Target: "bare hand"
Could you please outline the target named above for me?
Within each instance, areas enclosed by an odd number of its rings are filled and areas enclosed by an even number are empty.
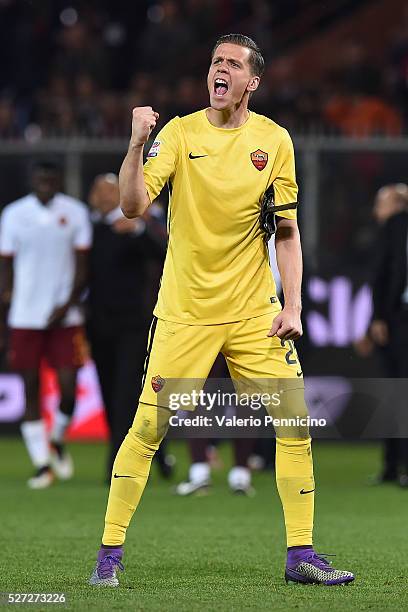
[[[299,309],[293,309],[284,307],[280,313],[274,318],[272,326],[267,335],[269,337],[276,336],[281,339],[286,340],[295,340],[302,336],[303,332]]]
[[[157,112],[153,111],[152,107],[148,106],[143,107],[137,107],[133,109],[132,116],[132,125],[131,146],[143,146],[149,138],[151,131],[155,128],[159,115]]]
[[[377,345],[381,346],[385,346],[389,341],[389,333],[388,326],[386,322],[382,320],[373,320],[370,327],[370,333],[371,337]]]
[[[69,308],[69,304],[64,304],[66,305],[59,306],[54,309],[49,317],[48,321],[47,322],[47,328],[57,327],[57,326],[61,324]]]

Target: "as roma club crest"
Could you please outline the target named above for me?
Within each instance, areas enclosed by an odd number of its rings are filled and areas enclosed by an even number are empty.
[[[163,388],[166,380],[159,375],[156,376],[152,377],[151,382],[152,387],[155,392],[157,393],[163,389],[161,388]]]
[[[260,171],[264,169],[266,167],[268,160],[268,153],[265,152],[259,149],[258,149],[250,154],[251,160],[256,169]]]

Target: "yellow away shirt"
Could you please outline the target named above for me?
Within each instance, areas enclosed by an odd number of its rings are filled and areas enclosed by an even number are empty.
[[[217,128],[208,121],[205,109],[184,117],[174,117],[159,133],[149,152],[144,168],[144,177],[151,202],[159,195],[165,183],[169,182],[170,196],[168,219],[169,235],[168,247],[158,299],[154,313],[159,318],[174,322],[199,325],[228,323],[262,315],[277,309],[273,303],[276,292],[275,283],[270,269],[268,252],[259,223],[260,202],[266,189],[273,183],[276,205],[296,203],[297,193],[293,145],[288,132],[268,118],[251,112],[246,123],[238,128],[228,129]],[[296,209],[280,211],[279,215],[288,218],[296,218]]]

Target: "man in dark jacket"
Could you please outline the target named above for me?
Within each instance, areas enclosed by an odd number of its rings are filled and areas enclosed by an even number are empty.
[[[111,436],[111,445],[107,471],[110,478],[114,458],[132,422],[139,394],[143,373],[148,331],[166,248],[167,237],[163,216],[158,207],[143,219],[129,220],[124,217],[119,206],[119,189],[117,175],[107,174],[96,177],[90,192],[89,200],[93,210],[93,244],[90,257],[90,274],[87,329],[93,358],[96,365]]]
[[[396,184],[383,187],[377,195],[375,212],[391,208],[393,212],[384,224],[378,242],[378,260],[373,285],[373,318],[369,333],[376,345],[382,348],[386,373],[390,378],[408,378],[408,232],[408,186],[404,184]],[[385,441],[384,467],[380,478],[381,482],[399,480],[401,486],[408,487],[408,440],[401,438],[390,438]]]

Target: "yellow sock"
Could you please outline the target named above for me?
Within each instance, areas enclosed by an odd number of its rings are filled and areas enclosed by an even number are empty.
[[[311,439],[296,439],[276,438],[276,478],[277,486],[284,512],[288,547],[306,545],[312,545],[314,507],[314,494],[315,484],[313,474],[313,465],[311,449]]]
[[[105,520],[105,526],[102,543],[111,546],[118,546],[124,543],[128,526],[142,496],[149,474],[151,463],[154,455],[167,431],[170,411],[159,407],[140,403],[133,424],[119,450],[114,463],[109,496]]]

